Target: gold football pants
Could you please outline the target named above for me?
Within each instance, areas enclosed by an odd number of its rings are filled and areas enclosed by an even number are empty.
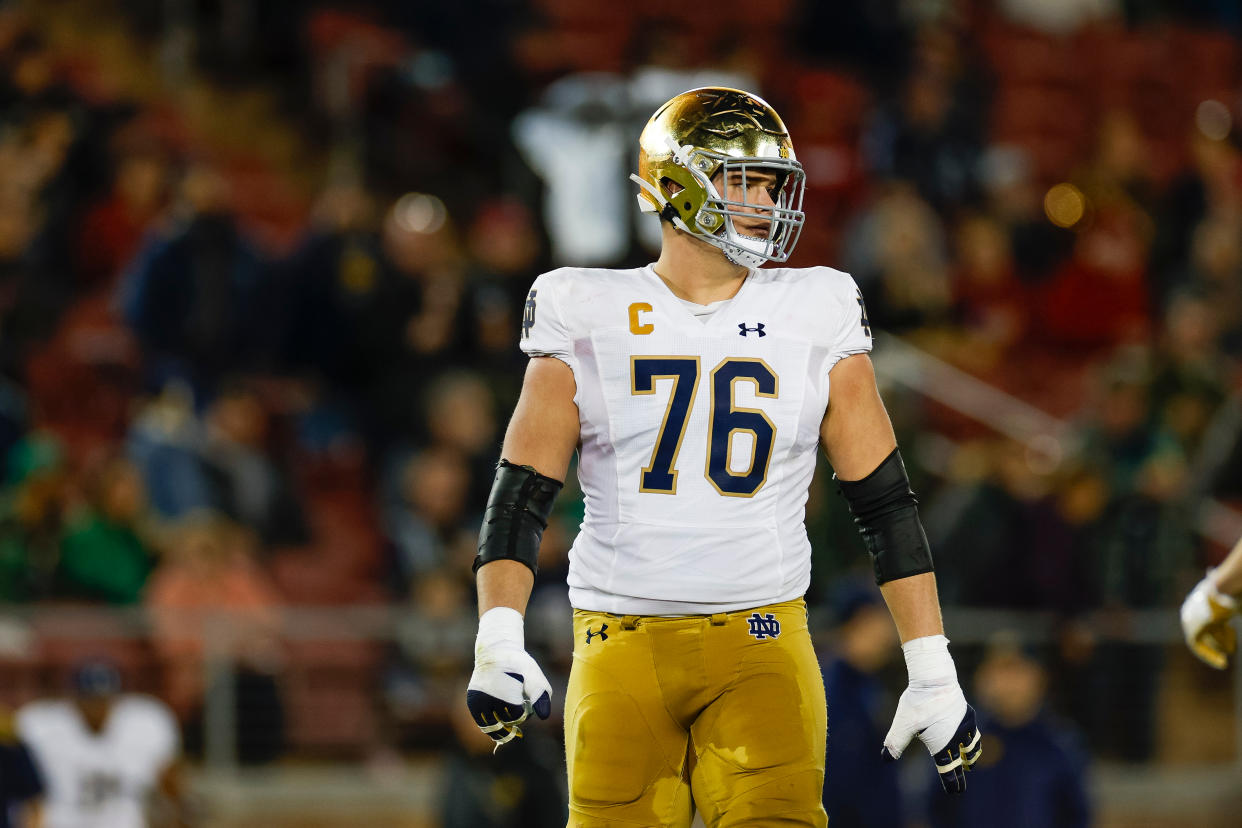
[[[696,808],[709,828],[786,828],[828,825],[821,798],[825,768],[826,706],[822,677],[808,631],[805,602],[798,600],[730,613],[668,618],[574,611],[574,658],[566,698],[565,723],[570,795],[569,828],[688,828]]]

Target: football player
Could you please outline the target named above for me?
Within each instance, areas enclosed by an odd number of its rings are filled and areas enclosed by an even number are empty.
[[[1239,608],[1239,599],[1242,594],[1242,539],[1218,567],[1209,570],[1187,596],[1180,609],[1180,618],[1187,645],[1198,658],[1216,669],[1225,669],[1236,649],[1237,635],[1231,623]]]
[[[121,677],[115,666],[108,661],[93,659],[80,664],[73,673],[73,698],[34,701],[17,711],[17,732],[30,747],[47,786],[42,825],[46,828],[147,828],[147,810],[158,798],[160,804],[178,811],[165,824],[183,825],[179,811],[181,790],[178,773],[179,738],[177,724],[170,708],[152,697],[121,693]]]
[[[741,90],[703,87],[678,95],[657,110],[639,137],[639,202],[663,222],[659,261],[631,270],[561,268],[538,277],[526,301],[521,347],[532,358],[504,444],[480,537],[476,563],[480,619],[467,702],[478,725],[500,745],[519,736],[529,714],[549,716],[551,686],[524,647],[522,616],[532,584],[541,534],[575,448],[587,513],[570,555],[569,594],[574,610],[575,649],[564,713],[572,826],[688,826],[696,809],[708,826],[821,826],[827,706],[802,598],[809,584],[811,554],[803,517],[818,446],[825,450],[873,560],[875,574],[902,641],[910,680],[881,751],[896,760],[916,736],[932,754],[947,792],[960,792],[981,748],[974,712],[963,697],[942,626],[930,552],[870,361],[871,332],[860,293],[849,275],[830,268],[761,268],[788,260],[803,223],[804,175],[783,122],[766,102]]]

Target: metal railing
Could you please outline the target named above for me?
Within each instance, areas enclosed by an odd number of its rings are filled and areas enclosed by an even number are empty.
[[[1071,423],[1059,419],[985,382],[896,336],[882,333],[877,336],[874,363],[878,378],[898,384],[981,424],[1002,435],[1029,446],[1032,450],[1058,462],[1074,457],[1081,448],[1081,438]],[[1214,499],[1197,498],[1194,529],[1202,536],[1230,548],[1242,535],[1242,513]]]
[[[383,799],[391,794],[393,808],[433,809],[440,771],[434,751],[412,754],[404,762],[396,787],[364,771],[365,735],[327,760],[335,786],[319,786],[311,780],[320,764],[304,765],[293,775],[282,765],[242,768],[236,740],[238,708],[232,678],[240,663],[236,637],[209,631],[230,629],[234,623],[227,612],[203,620],[210,640],[204,650],[203,755],[197,772],[203,791],[223,808],[237,810],[306,806],[319,792],[327,807],[346,806],[358,790]],[[25,688],[53,695],[64,691],[53,682],[58,671],[41,662],[51,643],[74,652],[89,652],[94,643],[105,653],[120,643],[149,644],[155,625],[142,609],[116,610],[82,607],[6,607],[0,613],[9,649],[0,653],[0,676],[11,670],[35,671],[41,678]],[[1129,808],[1146,795],[1157,809],[1171,793],[1184,792],[1187,778],[1194,778],[1199,796],[1211,804],[1227,796],[1242,772],[1242,662],[1232,673],[1233,755],[1229,758],[1193,767],[1156,761],[1137,766],[1105,764],[1094,777],[1095,794],[1105,808]],[[310,643],[366,647],[395,644],[411,612],[397,605],[329,608],[290,607],[279,610],[279,639],[290,647]],[[999,630],[1015,630],[1025,642],[1042,649],[1055,643],[1061,621],[1053,613],[949,608],[945,610],[946,627],[961,664],[968,664]],[[1086,616],[1077,621],[1093,631],[1099,642],[1153,646],[1187,660],[1174,608]],[[1161,709],[1178,704],[1177,717],[1199,715],[1190,701],[1171,699]],[[377,676],[352,675],[350,680],[371,684]],[[288,673],[316,666],[305,663],[286,665]],[[0,683],[0,692],[12,689],[12,681]],[[286,756],[295,759],[301,754],[293,749]],[[1160,676],[1170,674],[1167,662]],[[25,699],[5,698],[11,704]]]
[[[27,671],[38,675],[24,685],[27,696],[33,688],[48,694],[61,694],[68,688],[54,683],[65,673],[52,668],[64,665],[64,655],[48,655],[49,641],[58,649],[80,654],[112,652],[119,641],[150,645],[154,631],[150,615],[141,608],[117,609],[76,606],[37,605],[0,607],[0,641],[10,642],[0,649],[0,671]],[[240,662],[237,636],[212,632],[237,628],[231,613],[222,610],[202,618],[206,632],[202,662],[204,694],[204,760],[212,769],[227,770],[237,765],[237,750],[232,741],[236,703],[231,680]],[[362,646],[390,645],[398,641],[402,626],[410,621],[410,611],[401,606],[371,606],[343,607],[286,607],[279,610],[279,639],[290,646],[306,642]],[[1054,644],[1064,618],[1052,612],[945,607],[945,626],[957,649],[986,646],[998,630],[1015,631],[1023,642],[1040,648]],[[1109,610],[1076,618],[1077,625],[1090,630],[1099,642],[1158,646],[1178,650],[1184,646],[1175,608],[1152,610]],[[1234,672],[1236,745],[1242,746],[1242,664],[1239,660]],[[155,647],[145,667],[158,670],[165,668]],[[314,657],[285,666],[288,671],[315,665]],[[402,647],[417,647],[420,640],[404,638]],[[1235,761],[1242,774],[1242,750],[1237,750]],[[10,692],[6,703],[25,701]],[[468,664],[470,653],[461,653],[462,662]],[[567,613],[563,623],[568,630],[571,623]],[[0,694],[14,684],[0,685]]]

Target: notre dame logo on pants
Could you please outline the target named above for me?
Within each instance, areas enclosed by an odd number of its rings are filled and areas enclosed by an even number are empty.
[[[756,825],[824,828],[828,820],[821,803],[825,766],[826,706],[821,673],[808,632],[805,603],[799,600],[731,613],[673,618],[616,615],[574,611],[576,645],[565,707],[566,746],[570,784],[570,828],[606,828],[614,825],[689,828],[696,808],[709,828]],[[609,625],[606,643],[597,633],[603,624]]]

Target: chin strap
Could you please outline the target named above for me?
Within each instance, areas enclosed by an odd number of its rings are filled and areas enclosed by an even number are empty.
[[[738,237],[737,241],[731,240],[727,243],[732,246],[725,247],[723,239],[720,247],[726,258],[735,263],[748,268],[756,268],[769,259],[773,243],[769,240],[755,239],[739,234],[734,231],[733,235]],[[761,248],[760,250],[751,249],[752,245]]]

